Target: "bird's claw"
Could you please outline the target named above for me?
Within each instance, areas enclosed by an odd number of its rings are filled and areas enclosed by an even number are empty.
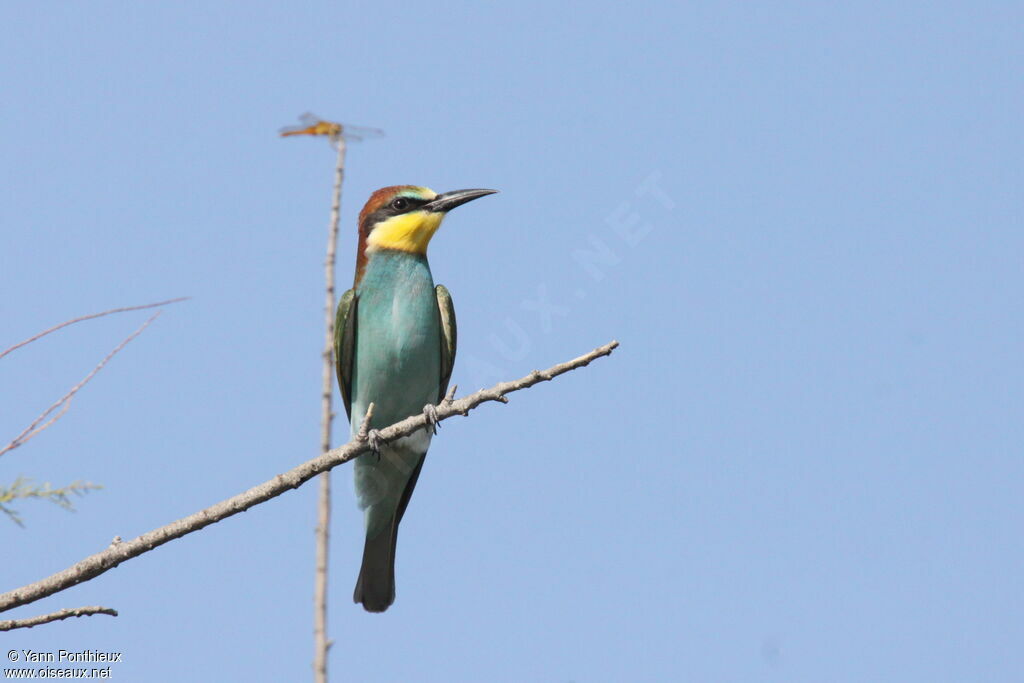
[[[426,404],[423,409],[423,413],[428,427],[432,434],[436,434],[439,427],[439,421],[436,407],[432,404]]]
[[[371,451],[377,458],[379,460],[381,451],[382,441],[379,430],[375,429],[370,429],[367,433],[367,444]]]

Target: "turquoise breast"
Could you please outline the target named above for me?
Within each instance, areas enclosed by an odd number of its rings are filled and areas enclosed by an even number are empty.
[[[421,411],[426,403],[436,403],[440,379],[440,355],[441,331],[433,280],[425,257],[398,251],[382,250],[371,254],[358,289],[357,327],[352,380],[352,424],[358,428],[368,404],[374,401],[375,409],[372,426],[380,428]]]

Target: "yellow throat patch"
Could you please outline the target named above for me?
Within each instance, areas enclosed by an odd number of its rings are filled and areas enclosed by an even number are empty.
[[[422,254],[426,253],[429,242],[440,226],[444,217],[443,213],[423,211],[410,211],[390,218],[376,225],[367,237],[367,251],[383,248]]]

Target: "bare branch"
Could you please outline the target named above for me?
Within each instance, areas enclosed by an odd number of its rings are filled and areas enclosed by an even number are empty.
[[[353,439],[346,444],[321,455],[242,493],[186,517],[127,541],[115,544],[47,578],[0,595],[0,612],[33,602],[99,576],[123,562],[150,551],[159,546],[232,516],[298,487],[315,476],[353,459],[369,450],[368,440]],[[441,421],[456,415],[463,415],[485,402],[500,401],[507,394],[530,387],[586,365],[598,358],[610,355],[619,344],[615,340],[586,354],[543,371],[535,371],[517,380],[504,382],[454,401],[437,406],[437,420]],[[427,417],[421,412],[379,431],[379,438],[386,443],[427,427]]]
[[[88,606],[77,608],[66,608],[53,613],[24,619],[0,621],[0,631],[8,631],[20,628],[28,628],[73,617],[89,616],[99,614],[103,614],[115,617],[119,615],[115,609],[98,606]]]
[[[12,346],[0,353],[0,359],[17,349],[33,342],[49,334],[65,327],[76,323],[117,313],[140,310],[163,306],[183,301],[190,299],[190,297],[180,297],[172,299],[143,305],[116,308],[97,313],[82,316],[66,321],[41,332],[27,339]]]
[[[112,358],[151,324],[162,312],[158,311],[103,358],[97,366],[77,384],[34,420],[25,430],[6,445],[0,448],[0,456],[22,445],[41,432],[48,428],[63,416],[67,410],[74,395],[92,379]],[[58,411],[48,420],[44,422],[54,411]]]

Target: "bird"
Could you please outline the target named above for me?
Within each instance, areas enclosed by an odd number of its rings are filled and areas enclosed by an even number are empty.
[[[362,562],[352,599],[369,612],[384,612],[395,600],[395,554],[398,529],[420,474],[436,423],[435,407],[446,395],[456,353],[457,331],[452,297],[444,285],[435,285],[427,258],[427,247],[450,209],[498,191],[487,189],[465,189],[439,194],[423,186],[395,185],[374,191],[360,213],[354,285],[340,297],[336,315],[334,345],[337,379],[354,438],[358,433],[370,403],[374,405],[368,428],[379,429],[421,412],[427,415],[428,427],[357,457],[354,466],[355,492],[364,516],[365,536]]]

